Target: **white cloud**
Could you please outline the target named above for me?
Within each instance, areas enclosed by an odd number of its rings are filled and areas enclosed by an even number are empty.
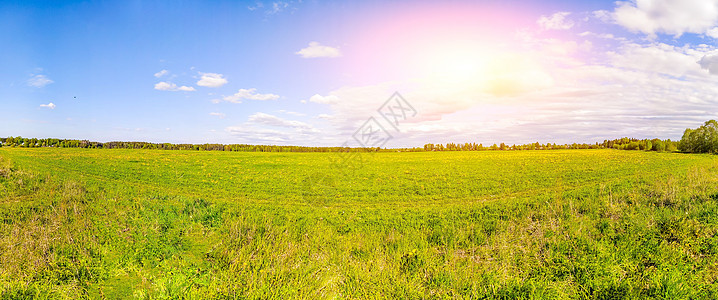
[[[255,88],[248,89],[239,89],[239,91],[233,95],[223,97],[223,100],[234,103],[241,103],[241,99],[258,100],[262,101],[271,100],[275,100],[280,98],[280,96],[271,93],[267,94],[263,94],[257,93]]]
[[[224,78],[222,74],[212,73],[199,73],[201,74],[201,78],[197,83],[197,85],[206,87],[210,87],[215,88],[220,87],[228,83],[228,81]]]
[[[41,104],[40,107],[52,109],[55,109],[56,107],[57,106],[53,103],[51,102],[47,104]]]
[[[54,82],[54,81],[48,78],[47,76],[43,75],[36,75],[28,80],[27,79],[27,84],[32,87],[41,88],[45,86]]]
[[[279,112],[284,114],[298,116],[306,116],[306,114],[292,111],[283,110],[279,110]]]
[[[715,54],[705,55],[698,61],[698,63],[701,67],[702,68],[708,70],[710,74],[714,75],[718,75],[718,53]]]
[[[714,27],[718,21],[718,0],[634,0],[630,1],[622,1],[616,2],[617,6],[612,14],[612,16],[616,23],[624,27],[633,32],[642,32],[654,38],[657,33],[662,33],[679,36],[685,33],[693,33],[702,34]]]
[[[214,116],[215,116],[221,119],[223,119],[227,116],[223,113],[217,112],[212,112],[208,114]]]
[[[156,84],[155,83],[154,89],[158,90],[167,91],[195,91],[194,87],[184,86],[177,86],[176,84],[168,82],[160,82]]]
[[[615,66],[643,72],[653,72],[676,77],[693,76],[700,76],[705,74],[696,62],[703,57],[704,53],[688,47],[678,47],[669,45],[662,43],[656,43],[645,45],[641,45],[633,43],[627,43],[619,48],[619,52],[608,54],[608,58]]]
[[[706,35],[713,38],[718,39],[718,27],[715,27],[706,31]]]
[[[579,34],[578,35],[582,37],[594,36],[595,37],[603,39],[619,39],[621,38],[616,38],[613,34],[607,33],[596,33],[588,31],[586,31]]]
[[[228,127],[224,129],[231,134],[244,141],[251,143],[260,143],[299,144],[306,144],[321,138],[320,131],[309,124],[303,122],[292,120],[288,120],[269,114],[258,112],[248,117],[248,121],[240,125]]]
[[[229,126],[224,130],[235,136],[244,142],[253,144],[258,143],[284,144],[291,143],[298,135],[282,130],[257,128],[250,126],[240,125],[238,126]]]
[[[613,19],[610,12],[606,10],[598,10],[592,12],[592,16],[597,19],[601,21],[606,23],[610,23]]]
[[[163,70],[160,71],[154,74],[154,77],[159,78],[168,74],[169,74],[169,71],[163,69]]]
[[[543,29],[552,30],[566,30],[572,28],[574,25],[573,21],[565,18],[571,14],[570,12],[558,12],[548,16],[541,16],[537,22]]]
[[[341,55],[340,49],[328,46],[324,46],[317,42],[310,42],[308,47],[302,49],[295,53],[305,58],[336,57],[340,57]]]
[[[264,113],[258,112],[248,117],[248,122],[258,124],[278,127],[293,128],[306,130],[313,131],[315,130],[312,126],[306,123],[298,121],[290,120],[283,119],[276,116]]]
[[[312,102],[323,104],[332,104],[338,102],[339,98],[337,96],[333,95],[326,96],[322,96],[318,94],[316,94],[311,97],[310,97],[309,101]]]

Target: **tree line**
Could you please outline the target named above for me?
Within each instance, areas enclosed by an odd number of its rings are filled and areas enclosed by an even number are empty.
[[[375,152],[381,150],[377,148],[325,147],[291,146],[263,145],[237,144],[183,144],[115,141],[111,142],[98,142],[86,140],[48,138],[44,139],[16,137],[0,138],[0,146],[32,148],[37,147],[78,148],[109,149],[142,149],[165,150],[186,150],[209,151],[227,151],[250,152],[351,152],[357,151],[370,152]]]
[[[425,144],[422,151],[474,151],[497,150],[548,150],[571,149],[606,149],[656,151],[660,152],[669,151],[676,151],[678,147],[678,143],[669,139],[665,140],[655,139],[639,139],[624,137],[625,138],[610,140],[605,140],[601,143],[588,144],[584,143],[561,144],[551,143],[542,144],[538,142],[526,144],[512,145],[508,145],[504,143],[496,144],[489,146],[484,146],[483,144],[469,143]]]
[[[510,145],[503,143],[486,146],[482,144],[470,143],[427,144],[422,147],[385,149],[379,148],[322,147],[262,145],[238,144],[185,144],[113,141],[104,143],[85,140],[46,138],[47,139],[12,137],[0,138],[0,146],[33,148],[38,147],[79,148],[112,149],[139,149],[172,150],[221,151],[254,152],[374,152],[400,151],[411,152],[436,151],[471,151],[504,150],[514,151],[521,150],[547,150],[570,149],[613,149],[624,150],[665,151],[674,152],[680,147],[687,149],[684,144],[670,140],[625,138],[610,140],[605,140],[601,143],[587,144],[583,143],[563,144],[550,143],[542,144],[538,142],[526,144]],[[693,135],[703,137],[703,131],[696,131]],[[714,125],[713,130],[717,127]]]

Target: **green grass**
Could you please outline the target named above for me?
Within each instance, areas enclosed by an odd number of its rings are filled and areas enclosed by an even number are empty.
[[[0,298],[269,298],[457,298],[524,299],[547,298],[622,299],[627,298],[718,299],[718,160],[717,156],[606,150],[443,152],[361,154],[365,161],[363,168],[335,168],[331,162],[337,153],[266,153],[139,150],[31,149],[2,147],[0,153]]]

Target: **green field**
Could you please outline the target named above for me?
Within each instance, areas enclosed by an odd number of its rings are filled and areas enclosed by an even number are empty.
[[[508,151],[386,153],[361,154],[364,166],[353,168],[331,164],[337,153],[265,153],[143,150],[110,150],[0,147],[0,298],[215,298],[463,298],[467,299],[566,298],[605,299],[643,298],[680,299],[717,299],[718,291],[718,156],[707,155],[606,150]]]

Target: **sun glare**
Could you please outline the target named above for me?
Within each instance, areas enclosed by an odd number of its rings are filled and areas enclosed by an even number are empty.
[[[453,44],[453,45],[438,47],[429,47],[417,57],[417,65],[419,65],[421,74],[433,80],[454,85],[476,84],[481,82],[487,80],[487,71],[492,55],[487,51],[474,46],[465,46]]]

